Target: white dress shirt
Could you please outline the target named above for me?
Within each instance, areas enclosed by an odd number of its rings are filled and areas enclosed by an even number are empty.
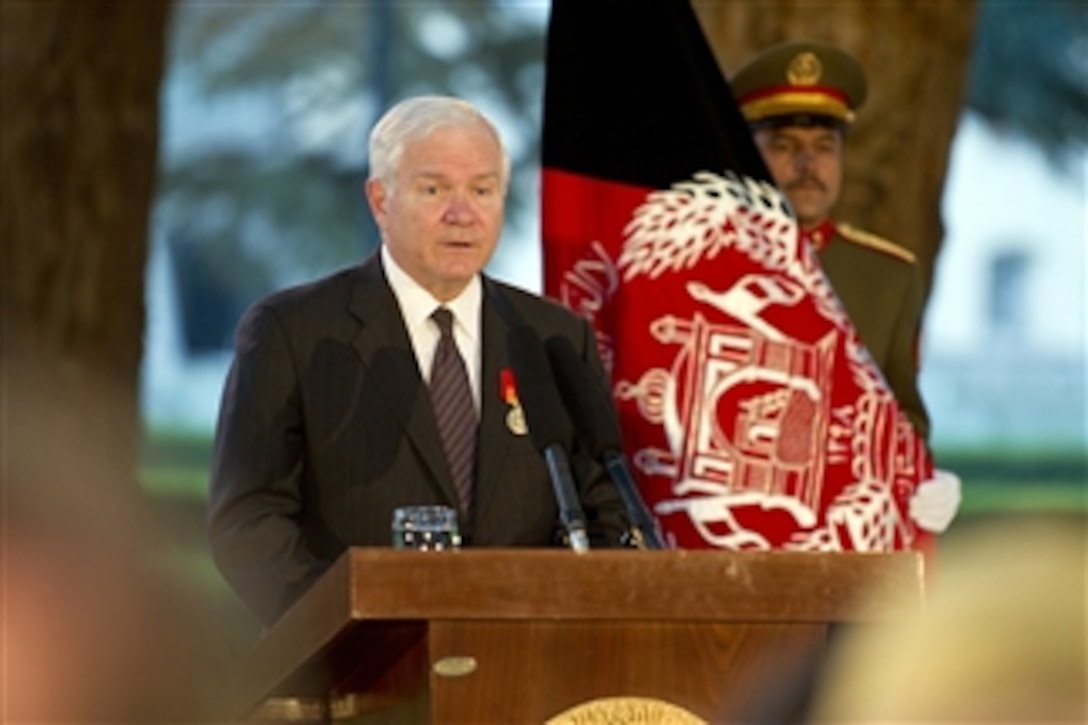
[[[396,262],[383,243],[380,249],[382,263],[388,281],[398,302],[415,354],[423,380],[429,382],[432,363],[440,336],[439,327],[429,318],[437,307],[444,306],[451,310],[454,320],[453,331],[456,345],[466,365],[470,385],[477,413],[479,416],[481,399],[480,382],[482,365],[481,314],[482,286],[479,275],[475,276],[458,297],[445,303],[440,302],[406,273]]]

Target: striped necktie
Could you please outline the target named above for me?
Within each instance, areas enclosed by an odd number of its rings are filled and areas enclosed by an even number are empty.
[[[461,513],[467,517],[471,511],[475,468],[478,423],[465,364],[456,346],[452,332],[453,316],[450,310],[444,307],[438,307],[431,316],[441,334],[432,365],[430,380],[430,394],[450,470],[458,493]]]

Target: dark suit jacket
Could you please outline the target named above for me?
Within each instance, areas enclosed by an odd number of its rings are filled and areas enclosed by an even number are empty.
[[[390,546],[392,509],[408,504],[444,504],[456,507],[457,497],[444,455],[433,410],[397,303],[376,254],[360,265],[307,285],[279,292],[254,305],[243,318],[236,336],[236,355],[225,386],[217,429],[210,492],[210,541],[217,566],[239,595],[267,624],[275,620],[347,546]],[[546,465],[527,435],[515,435],[505,422],[509,406],[500,396],[500,372],[509,366],[506,335],[517,323],[529,324],[543,340],[555,335],[565,335],[604,380],[593,334],[588,323],[561,306],[485,277],[483,281],[481,411],[474,520],[461,523],[462,534],[470,546],[546,546],[557,544],[558,512]],[[618,493],[603,469],[572,441],[567,446],[594,544],[617,545],[627,524]]]

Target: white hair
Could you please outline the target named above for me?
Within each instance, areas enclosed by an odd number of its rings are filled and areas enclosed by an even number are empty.
[[[423,137],[440,127],[459,126],[481,123],[493,134],[501,152],[502,162],[500,182],[504,191],[508,185],[511,161],[497,130],[490,120],[472,104],[462,99],[449,96],[426,95],[408,98],[391,107],[374,126],[369,136],[369,179],[383,181],[388,187],[392,184],[406,144],[410,141]]]

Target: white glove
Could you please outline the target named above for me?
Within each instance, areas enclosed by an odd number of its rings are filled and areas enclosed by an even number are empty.
[[[961,501],[961,481],[957,475],[949,471],[936,469],[933,477],[921,483],[917,488],[909,503],[909,513],[911,517],[920,528],[935,533],[943,533],[957,514]]]

